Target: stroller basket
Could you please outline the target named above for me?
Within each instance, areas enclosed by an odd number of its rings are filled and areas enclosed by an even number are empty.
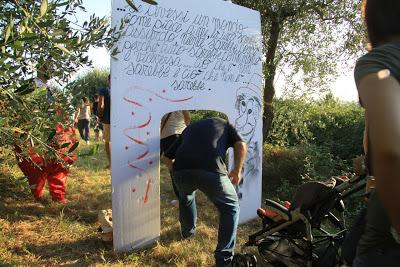
[[[265,199],[266,208],[256,211],[262,220],[262,229],[250,235],[247,242],[243,245],[242,252],[247,247],[256,246],[263,259],[274,266],[336,266],[339,262],[338,250],[346,234],[344,214],[345,209],[343,199],[363,189],[365,185],[364,176],[356,176],[350,179],[345,180],[339,177],[334,177],[324,182],[308,182],[298,187],[290,205],[283,205],[273,200]],[[255,266],[254,260],[244,265],[245,259],[250,259],[249,254],[236,254],[232,266]],[[321,225],[325,222],[331,222],[330,231],[325,230]]]

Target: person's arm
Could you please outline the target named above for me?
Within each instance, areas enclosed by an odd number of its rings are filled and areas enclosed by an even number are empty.
[[[380,199],[389,216],[392,226],[400,233],[400,102],[400,86],[397,80],[388,74],[381,70],[380,75],[376,74],[370,74],[361,79],[357,85],[362,101],[368,115],[369,138],[372,148],[372,157],[374,169],[374,174]]]
[[[80,112],[80,108],[78,107],[74,115],[74,122],[77,122],[78,120],[78,119]]]
[[[186,110],[183,110],[182,112],[184,116],[184,120],[187,127],[190,123],[191,121],[191,119],[190,112]]]
[[[98,117],[101,118],[103,117],[104,113],[105,103],[104,105],[105,100],[104,102],[104,96],[102,95],[99,96],[98,107]]]
[[[246,143],[241,141],[239,141],[234,144],[234,167],[230,173],[229,172],[229,176],[231,179],[232,184],[239,184],[241,179],[241,171],[243,167],[244,161],[246,157],[247,147]]]

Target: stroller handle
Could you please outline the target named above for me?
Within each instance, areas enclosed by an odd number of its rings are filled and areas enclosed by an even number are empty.
[[[355,184],[356,184],[366,178],[366,175],[361,175],[359,176],[355,176],[353,177],[349,180],[339,185],[334,188],[337,192],[341,193],[350,188]]]

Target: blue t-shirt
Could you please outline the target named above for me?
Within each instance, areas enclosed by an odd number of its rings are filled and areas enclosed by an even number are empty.
[[[104,110],[103,115],[100,119],[101,122],[105,124],[110,124],[110,92],[109,88],[100,88],[98,93],[99,95],[104,97]]]
[[[234,127],[225,120],[218,118],[209,118],[190,124],[182,133],[177,141],[166,151],[165,156],[171,159],[175,159],[173,170],[175,171],[187,169],[198,169],[225,174],[227,173],[225,162],[226,152],[228,148],[233,147],[236,142],[243,141],[243,139]]]

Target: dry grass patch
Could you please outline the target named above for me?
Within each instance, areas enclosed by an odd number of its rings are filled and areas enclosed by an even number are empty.
[[[161,191],[161,236],[159,242],[152,247],[127,253],[117,253],[112,250],[112,245],[101,240],[97,232],[98,225],[97,214],[99,210],[111,208],[111,184],[110,171],[103,168],[107,165],[105,157],[104,147],[101,143],[98,155],[80,157],[71,170],[67,183],[67,194],[68,204],[62,205],[49,201],[42,203],[35,202],[29,191],[28,184],[19,170],[11,153],[7,155],[0,164],[0,266],[158,266],[213,266],[214,262],[213,252],[217,243],[218,213],[216,209],[201,192],[197,192],[196,199],[198,207],[198,226],[196,235],[189,240],[181,240],[178,217],[178,207],[170,202],[175,199],[168,172],[162,166],[160,183]],[[258,229],[258,224],[239,225],[237,251],[244,242],[249,234]],[[79,152],[85,154],[92,149],[93,145],[87,146],[82,145]],[[45,198],[51,199],[46,191]]]

